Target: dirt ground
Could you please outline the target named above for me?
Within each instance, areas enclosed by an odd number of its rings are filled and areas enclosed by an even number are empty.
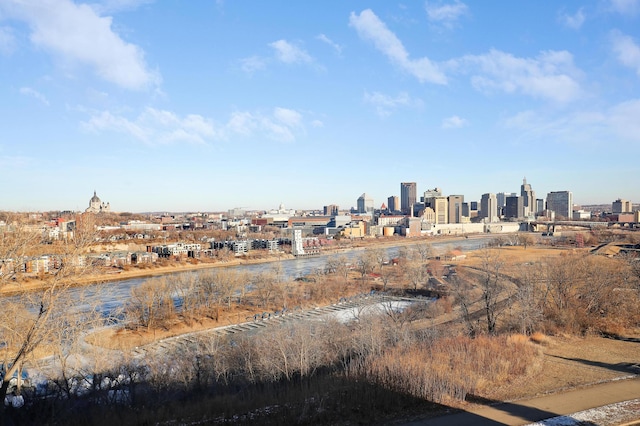
[[[576,337],[572,336],[547,336],[545,342],[540,345],[543,352],[543,364],[540,373],[534,377],[516,381],[507,386],[497,389],[487,397],[494,400],[507,401],[515,400],[559,392],[578,387],[585,386],[640,374],[640,339],[634,339],[630,341],[618,340],[597,336]]]

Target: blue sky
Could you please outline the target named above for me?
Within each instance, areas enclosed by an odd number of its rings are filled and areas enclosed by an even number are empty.
[[[640,0],[542,1],[273,1],[1,0],[0,15],[0,210],[85,209],[94,190],[117,211],[222,211],[234,207],[269,209],[284,203],[288,208],[309,209],[329,204],[352,207],[363,192],[373,197],[376,207],[400,191],[400,181],[417,181],[419,193],[438,186],[447,194],[463,194],[469,202],[488,192],[517,192],[525,175],[540,199],[555,190],[572,190],[576,204],[609,203],[619,197],[640,203],[640,186],[636,183],[640,168]]]

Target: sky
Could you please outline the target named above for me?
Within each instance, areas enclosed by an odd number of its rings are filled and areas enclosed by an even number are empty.
[[[225,211],[232,208],[272,209],[283,203],[291,209],[319,209],[331,203],[349,209],[364,192],[379,206],[391,195],[400,195],[400,182],[417,182],[418,195],[437,186],[446,194],[463,194],[466,201],[479,201],[482,193],[519,192],[524,177],[541,199],[550,191],[570,190],[577,204],[609,203],[618,198],[640,201],[640,0],[550,1],[333,1],[93,0],[1,0],[0,5],[0,211],[84,210],[94,192],[118,212],[175,211]]]

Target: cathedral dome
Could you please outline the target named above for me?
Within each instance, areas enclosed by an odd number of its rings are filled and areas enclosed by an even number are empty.
[[[94,191],[94,195],[93,196],[90,200],[91,203],[99,203],[101,202],[100,198],[96,195],[96,191]]]

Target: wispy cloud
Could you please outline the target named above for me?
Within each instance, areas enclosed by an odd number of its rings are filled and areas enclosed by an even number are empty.
[[[125,11],[134,10],[138,8],[143,5],[152,3],[156,0],[102,0],[92,4],[91,5],[98,14],[102,14],[115,13]]]
[[[39,101],[43,104],[47,106],[49,106],[50,105],[48,99],[42,94],[34,89],[33,89],[29,87],[23,87],[19,90],[22,95],[31,97]]]
[[[452,3],[448,3],[428,1],[425,4],[425,8],[429,21],[436,24],[441,25],[446,28],[452,28],[458,20],[469,12],[467,5],[457,0]]]
[[[397,37],[370,9],[366,9],[359,14],[352,12],[350,15],[349,25],[355,29],[361,38],[373,42],[374,46],[388,58],[392,63],[415,77],[421,82],[427,82],[439,84],[447,84],[447,78],[437,65],[427,58],[411,59],[403,44]]]
[[[291,109],[277,107],[269,114],[258,112],[239,111],[233,112],[227,122],[222,124],[216,124],[212,119],[196,114],[190,114],[182,117],[170,111],[147,108],[135,118],[129,118],[121,114],[115,114],[109,111],[95,112],[82,126],[85,130],[98,133],[105,132],[113,132],[125,134],[139,141],[149,145],[180,143],[207,144],[227,140],[237,136],[244,137],[265,136],[269,139],[282,142],[293,142],[298,134],[304,133],[303,117],[301,113]]]
[[[282,62],[289,64],[304,63],[309,63],[313,61],[313,59],[306,51],[295,45],[285,40],[282,39],[269,44],[269,46],[275,50],[276,58]]]
[[[336,43],[324,34],[319,34],[316,38],[332,47],[338,54],[342,54],[342,46]]]
[[[552,143],[569,143],[590,146],[599,146],[610,141],[613,134],[620,143],[630,143],[640,145],[640,122],[637,118],[640,114],[640,99],[634,99],[600,110],[579,110],[561,116],[555,115],[546,115],[540,112],[524,111],[502,122],[505,128],[516,130],[520,138],[532,141],[546,140]]]
[[[15,49],[15,38],[12,29],[9,27],[0,27],[0,53],[7,54],[11,54]]]
[[[580,97],[582,93],[578,79],[581,73],[574,65],[572,55],[566,51],[544,51],[534,58],[521,58],[508,53],[493,49],[489,53],[482,55],[469,55],[449,61],[448,65],[457,71],[471,75],[471,83],[478,91],[487,92],[499,91],[511,94],[517,93],[561,103],[569,102]]]
[[[469,124],[467,120],[460,117],[456,115],[443,119],[441,126],[444,129],[450,129],[461,128],[466,126]]]
[[[640,10],[640,0],[610,0],[610,8],[613,12],[618,13],[625,16],[635,16]]]
[[[562,24],[567,27],[574,30],[579,30],[582,26],[586,20],[586,16],[583,8],[580,8],[575,14],[571,15],[560,12],[559,19]]]
[[[242,70],[246,73],[251,75],[257,71],[262,70],[266,68],[266,64],[265,59],[258,56],[252,56],[240,60]]]
[[[154,86],[160,84],[160,77],[158,73],[149,69],[145,61],[142,49],[131,43],[126,42],[112,29],[112,17],[101,16],[88,4],[77,4],[69,0],[40,0],[36,2],[26,2],[18,0],[5,0],[0,5],[0,11],[13,18],[27,23],[31,31],[30,39],[33,44],[68,63],[82,64],[90,67],[100,78],[124,88],[138,90]]]
[[[379,92],[364,92],[364,99],[365,102],[374,106],[378,115],[382,117],[390,116],[398,107],[418,107],[422,105],[422,101],[418,99],[413,99],[405,92],[403,92],[394,97],[383,94]]]
[[[632,37],[625,35],[615,29],[611,34],[612,48],[617,58],[622,64],[635,70],[639,77],[640,75],[640,46],[636,43]]]

